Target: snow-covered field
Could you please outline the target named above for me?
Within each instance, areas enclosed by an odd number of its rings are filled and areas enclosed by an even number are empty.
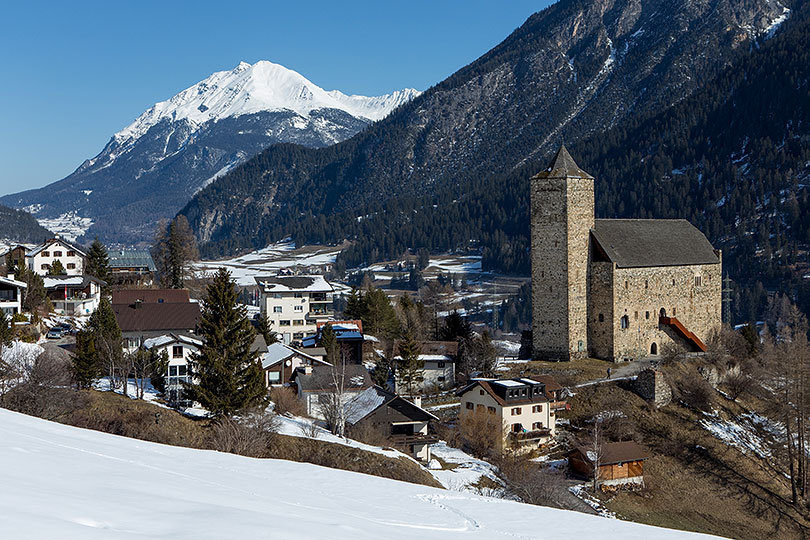
[[[234,278],[240,286],[255,285],[254,277],[274,274],[282,270],[303,269],[333,264],[340,250],[334,247],[306,248],[297,249],[294,242],[280,242],[267,247],[235,258],[215,261],[202,261],[195,264],[195,269],[199,274],[212,273],[221,267],[229,270]]]
[[[755,413],[749,413],[741,415],[733,419],[723,419],[715,413],[711,415],[707,414],[700,421],[700,425],[718,439],[741,450],[745,454],[752,454],[764,459],[771,458],[773,447],[784,445],[785,437],[785,430],[782,424]]]
[[[37,218],[39,224],[50,231],[63,237],[69,241],[74,241],[88,230],[93,223],[91,218],[79,216],[74,210],[54,218]]]
[[[630,539],[697,538],[705,536],[564,511],[437,489],[302,463],[248,458],[229,454],[161,445],[62,425],[0,409],[0,460],[7,465],[0,472],[0,537],[18,540],[52,538],[63,540],[135,538],[210,539],[252,538],[357,540],[367,538],[411,539],[498,538],[525,539],[563,536],[579,539],[625,538]]]

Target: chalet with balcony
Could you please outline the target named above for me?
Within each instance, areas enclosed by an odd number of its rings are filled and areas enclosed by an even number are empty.
[[[198,353],[203,344],[201,339],[187,335],[170,333],[145,339],[142,346],[147,350],[166,355],[168,362],[167,371],[165,375],[165,395],[167,400],[174,405],[184,407],[190,407],[193,403],[185,397],[183,383],[188,383],[192,381],[189,363],[192,354]]]
[[[102,287],[107,283],[92,276],[87,275],[81,276],[71,276],[45,276],[43,280],[47,297],[50,299],[56,313],[71,316],[87,316],[93,313],[100,303]]]
[[[15,314],[21,312],[22,308],[22,302],[23,290],[27,288],[27,284],[23,282],[15,280],[12,274],[6,278],[0,277],[0,310],[9,318]]]
[[[561,386],[551,376],[539,376],[534,378],[492,379],[483,379],[475,380],[458,391],[457,395],[461,398],[460,415],[460,422],[474,421],[475,415],[491,415],[495,422],[502,430],[503,449],[528,449],[546,444],[556,435],[556,412],[569,407],[560,397]]]
[[[113,250],[108,253],[110,281],[117,284],[139,285],[150,285],[153,281],[153,277],[156,267],[151,254],[145,250]]]
[[[272,330],[279,335],[282,342],[288,345],[294,342],[300,342],[308,335],[316,333],[317,325],[331,319],[334,315],[332,306],[334,288],[320,275],[304,276],[286,276],[278,275],[256,277],[255,280],[261,293],[260,311],[267,319]]]
[[[434,435],[429,434],[429,423],[439,419],[414,403],[375,385],[362,392],[350,400],[346,405],[347,426],[350,433],[370,429],[375,430],[385,436],[391,445],[409,454],[416,459],[427,462],[431,459],[430,444],[438,442],[438,438]]]
[[[112,307],[122,333],[125,351],[131,352],[135,350],[147,339],[168,334],[194,335],[200,315],[200,307],[198,303],[190,301],[189,292],[185,289],[127,289],[113,292]]]

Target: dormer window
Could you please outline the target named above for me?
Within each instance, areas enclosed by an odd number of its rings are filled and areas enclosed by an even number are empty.
[[[43,251],[42,253],[43,257],[50,257],[50,252],[48,251]]]

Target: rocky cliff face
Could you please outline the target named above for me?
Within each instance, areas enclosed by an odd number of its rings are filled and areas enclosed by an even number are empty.
[[[769,0],[678,1],[674,0],[563,0],[532,17],[494,49],[351,140],[328,149],[303,152],[284,147],[271,148],[199,193],[184,210],[202,241],[209,243],[209,253],[220,254],[256,246],[272,239],[265,233],[289,208],[324,214],[355,208],[392,197],[430,193],[440,187],[456,185],[461,193],[469,179],[505,174],[526,162],[543,156],[563,140],[568,143],[621,124],[629,118],[679,102],[774,28],[790,12],[784,4]]]

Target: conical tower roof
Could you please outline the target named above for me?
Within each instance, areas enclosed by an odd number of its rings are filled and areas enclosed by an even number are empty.
[[[534,178],[582,178],[593,179],[593,177],[578,166],[575,162],[563,143],[548,167],[534,176]]]

